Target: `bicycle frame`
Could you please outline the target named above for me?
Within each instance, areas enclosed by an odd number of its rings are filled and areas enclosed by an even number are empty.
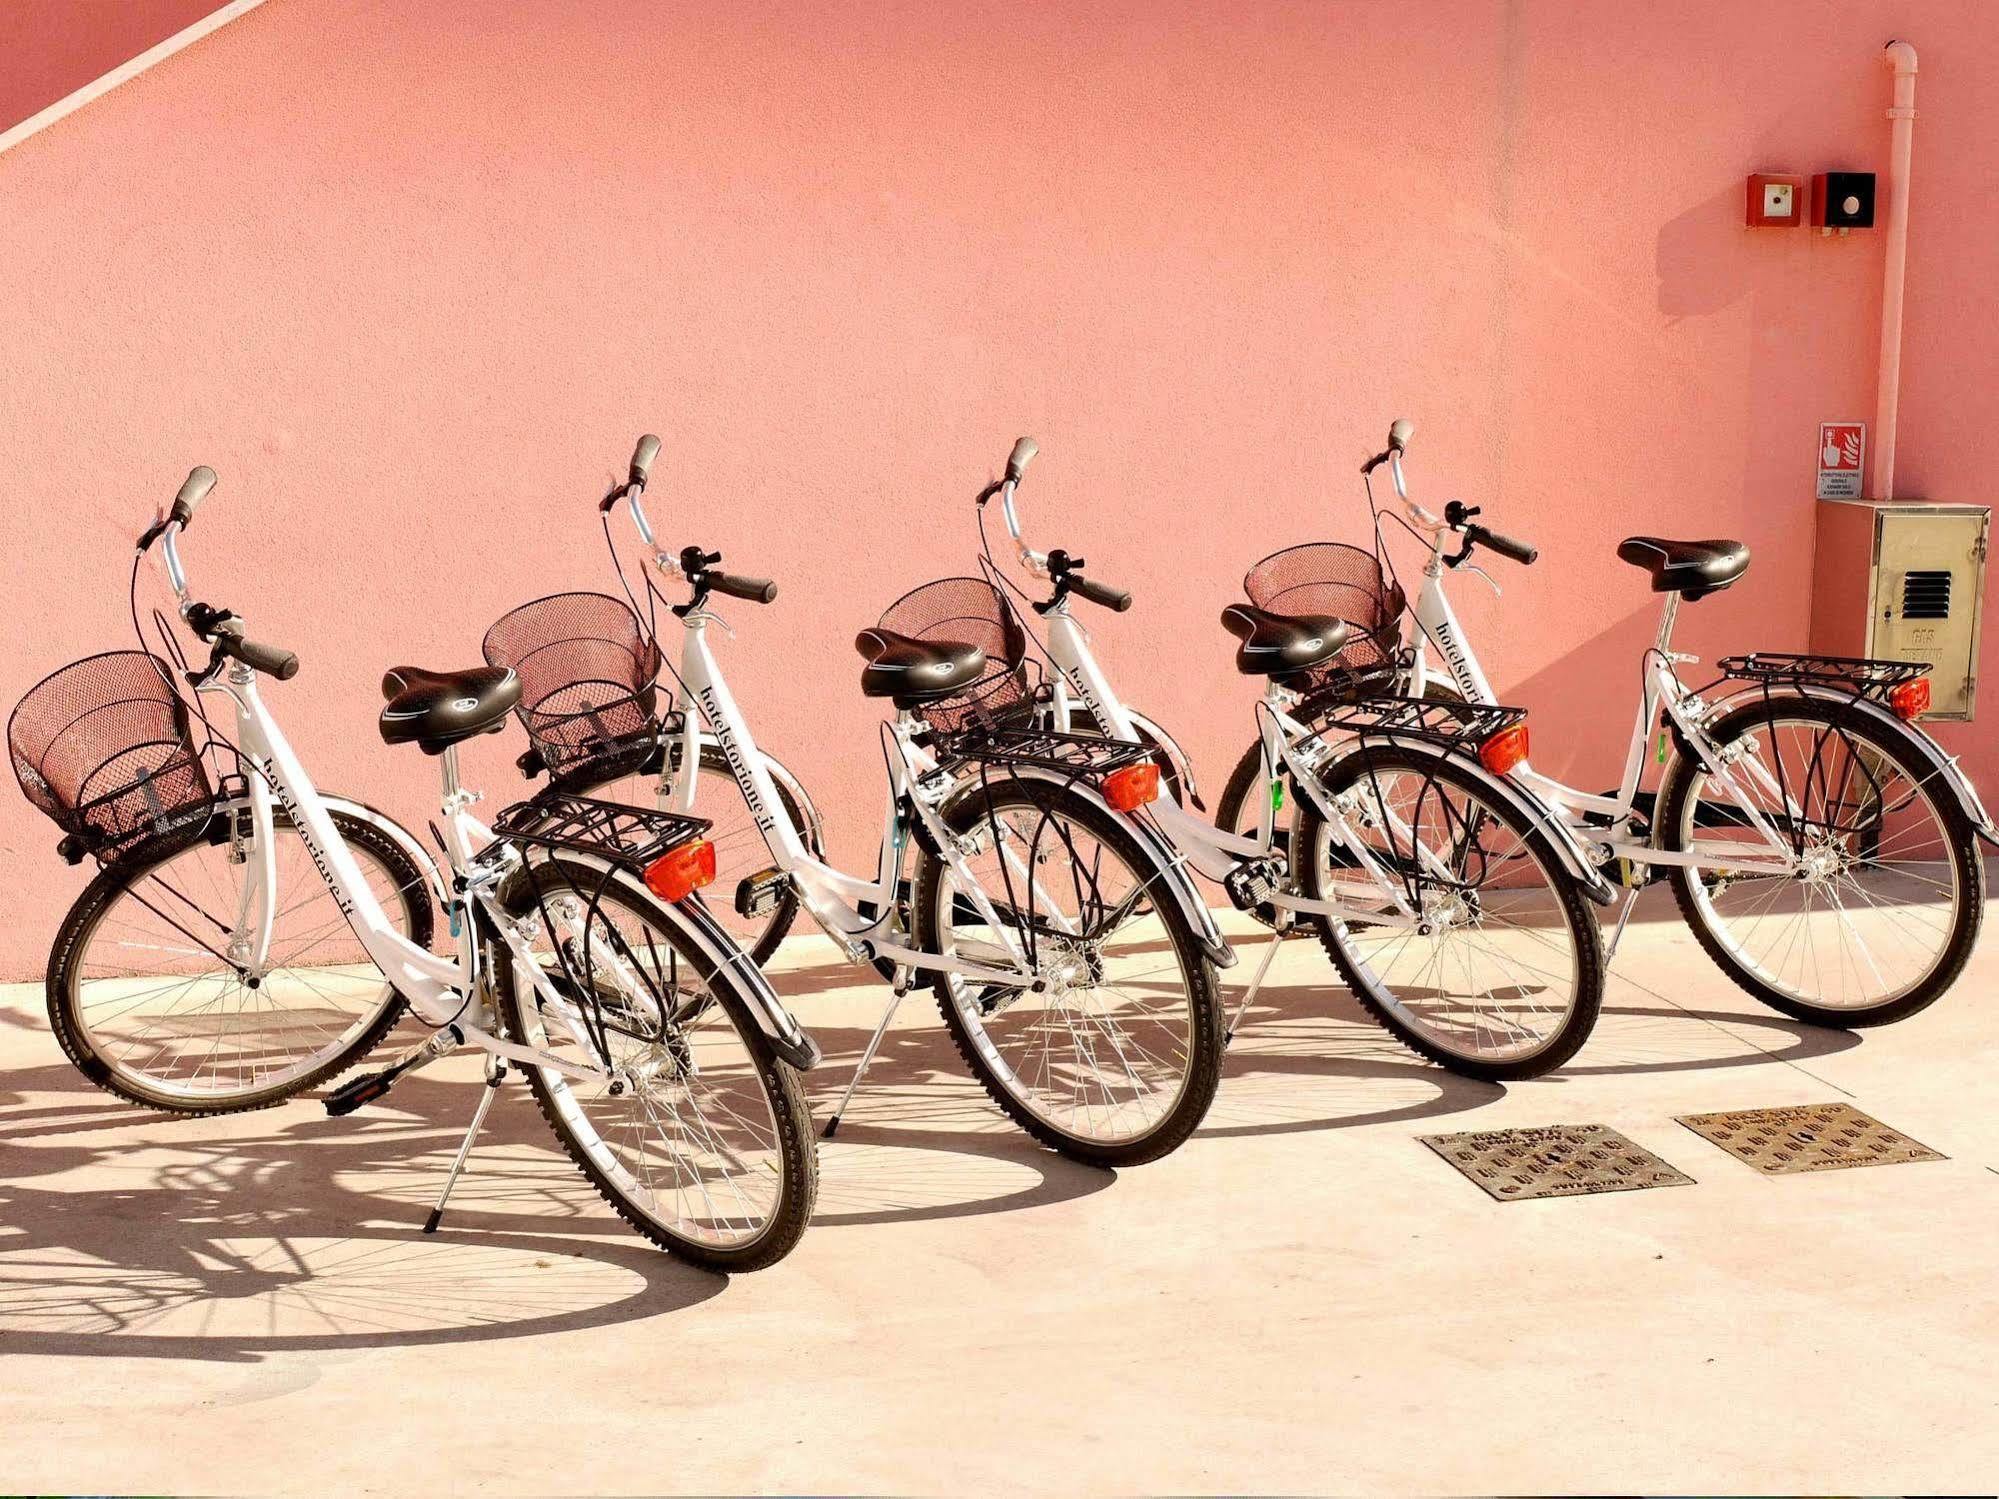
[[[1329,752],[1307,756],[1300,747],[1318,742],[1313,730],[1289,715],[1296,698],[1272,681],[1257,708],[1265,767],[1284,766],[1345,847],[1395,905],[1392,912],[1369,911],[1368,919],[1379,926],[1416,927],[1424,919],[1407,898],[1403,882],[1388,873],[1353,827],[1346,810],[1320,786],[1317,771],[1333,757]],[[1111,738],[1140,743],[1135,722],[1093,656],[1087,632],[1070,613],[1066,596],[1043,612],[1046,650],[1058,670],[1052,697],[1052,728],[1069,731],[1073,702],[1079,702]],[[1259,825],[1254,837],[1222,830],[1193,816],[1173,800],[1163,798],[1151,805],[1150,814],[1185,861],[1204,877],[1220,883],[1244,863],[1275,856],[1275,810],[1269,798],[1259,798]],[[1297,890],[1294,876],[1267,897],[1272,906],[1285,911],[1343,919],[1361,913],[1339,902],[1306,898]]]
[[[603,1071],[494,1035],[467,1015],[483,981],[480,942],[487,932],[498,936],[516,966],[590,1054],[589,1031],[543,972],[515,921],[497,902],[497,886],[520,862],[521,854],[469,813],[477,797],[459,784],[456,746],[441,753],[443,840],[454,883],[448,887],[430,856],[399,830],[395,835],[430,881],[430,892],[449,912],[459,951],[452,957],[440,956],[401,936],[373,893],[331,816],[331,810],[260,697],[254,670],[233,660],[226,671],[197,679],[196,691],[227,696],[234,709],[237,753],[252,772],[244,777],[252,833],[229,959],[261,966],[267,957],[278,896],[273,858],[274,803],[283,807],[329,893],[369,958],[423,1022],[493,1056],[578,1078],[601,1077]],[[787,1055],[817,1055],[757,970],[699,907],[682,911],[690,936],[740,993],[762,1029]],[[174,524],[165,528],[160,542],[167,576],[183,606],[189,601]],[[573,852],[567,856],[606,873],[615,866],[588,854]]]
[[[686,613],[680,677],[691,707],[696,706],[726,758],[747,806],[779,870],[791,879],[806,909],[853,961],[951,973],[981,982],[1029,986],[1037,976],[976,881],[970,878],[938,811],[957,785],[949,780],[933,791],[922,784],[938,763],[914,741],[915,722],[904,714],[889,726],[899,753],[887,757],[890,783],[877,869],[872,880],[849,875],[816,856],[786,810],[768,766],[705,638],[711,613],[699,606]],[[898,938],[898,892],[909,831],[904,809],[910,809],[959,876],[961,892],[1012,956],[1011,966],[1002,969],[919,951]],[[683,714],[681,765],[698,764],[700,729],[695,712]],[[697,776],[681,775],[667,798],[666,810],[691,810]]]
[[[1723,866],[1745,875],[1791,875],[1800,857],[1734,773],[1743,762],[1757,789],[1779,800],[1789,817],[1797,812],[1786,791],[1759,761],[1717,744],[1705,730],[1721,704],[1707,704],[1682,683],[1674,667],[1697,659],[1670,647],[1680,596],[1666,594],[1658,631],[1645,656],[1640,699],[1617,791],[1609,796],[1584,792],[1537,771],[1525,760],[1508,774],[1558,811],[1569,827],[1596,841],[1606,856],[1644,865]],[[1634,822],[1647,747],[1663,719],[1671,719],[1681,742],[1698,756],[1711,782],[1723,788],[1756,840],[1702,839],[1694,850],[1676,851],[1654,846],[1650,832],[1639,833]],[[1409,692],[1421,696],[1429,679],[1428,645],[1434,642],[1457,691],[1468,701],[1490,704],[1498,701],[1445,592],[1443,539],[1453,528],[1409,499],[1399,448],[1393,444],[1387,456],[1396,495],[1413,517],[1429,553],[1404,639],[1411,656]]]

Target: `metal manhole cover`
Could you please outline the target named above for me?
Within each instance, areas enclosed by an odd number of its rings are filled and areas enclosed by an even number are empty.
[[[1559,1125],[1419,1137],[1428,1147],[1497,1200],[1508,1201],[1642,1189],[1694,1183],[1692,1179],[1611,1128],[1599,1125]]]
[[[1944,1155],[1842,1102],[1679,1116],[1678,1122],[1764,1174],[1780,1174],[1947,1159]]]

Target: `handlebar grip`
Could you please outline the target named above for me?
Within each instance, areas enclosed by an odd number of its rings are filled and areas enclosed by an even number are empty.
[[[1007,480],[1014,482],[1019,481],[1028,465],[1038,453],[1038,446],[1033,438],[1024,436],[1017,440],[1009,456],[1006,469]]]
[[[170,511],[170,519],[179,523],[184,530],[188,527],[195,509],[211,491],[217,482],[217,476],[213,469],[201,464],[192,470],[177,493]]]
[[[1070,590],[1113,612],[1124,612],[1132,606],[1132,596],[1129,592],[1071,573],[1066,581]]]
[[[1413,434],[1413,424],[1407,419],[1397,419],[1392,422],[1389,434],[1389,450],[1396,452],[1404,452]]]
[[[1468,537],[1494,551],[1523,565],[1530,565],[1538,559],[1538,549],[1531,544],[1497,533],[1475,524],[1469,524],[1464,528]]]
[[[260,672],[282,681],[289,680],[297,674],[300,662],[293,652],[247,639],[233,632],[218,631],[214,637],[217,645],[226,654]]]
[[[777,597],[777,585],[770,580],[719,573],[709,573],[705,579],[706,585],[713,591],[760,604],[769,604]]]
[[[638,439],[630,465],[629,478],[633,485],[643,487],[649,482],[649,474],[661,446],[660,438],[648,432]]]

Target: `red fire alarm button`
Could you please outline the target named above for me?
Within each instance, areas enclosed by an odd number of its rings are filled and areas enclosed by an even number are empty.
[[[1747,183],[1747,224],[1752,227],[1801,225],[1804,221],[1806,178],[1797,174],[1750,174]]]

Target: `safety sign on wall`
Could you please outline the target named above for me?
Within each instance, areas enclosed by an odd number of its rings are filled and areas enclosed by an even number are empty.
[[[1860,498],[1862,491],[1862,476],[1865,445],[1865,424],[1856,422],[1835,422],[1820,424],[1816,492],[1819,499]]]

